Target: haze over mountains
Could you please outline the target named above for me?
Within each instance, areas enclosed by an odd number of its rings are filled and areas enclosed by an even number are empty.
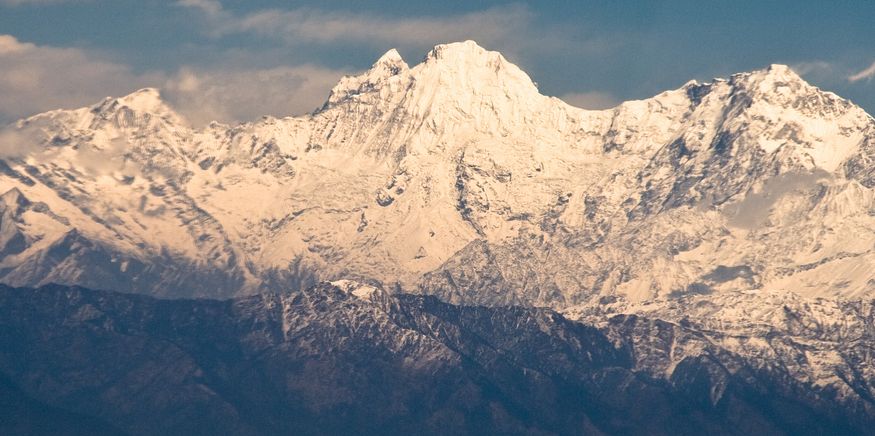
[[[237,298],[258,293],[295,294],[328,279],[337,284],[306,292],[393,293],[431,294],[450,304],[495,306],[495,317],[518,317],[519,306],[547,307],[590,325],[609,346],[595,347],[615,359],[605,365],[678,386],[687,402],[689,385],[712,393],[704,416],[724,406],[724,420],[778,391],[805,404],[784,415],[771,409],[758,429],[793,428],[788,422],[813,410],[838,421],[869,422],[875,396],[871,342],[875,272],[875,119],[851,102],[810,85],[786,66],[776,65],[708,83],[691,82],[646,100],[626,102],[610,110],[587,111],[540,94],[534,81],[502,56],[470,41],[437,46],[412,68],[392,49],[361,75],[341,79],[322,108],[309,115],[228,126],[215,123],[198,130],[162,102],[158,90],[146,89],[85,108],[47,112],[17,122],[0,135],[0,283],[31,288],[53,283],[165,297]],[[724,397],[718,385],[737,376],[758,393]],[[409,336],[380,331],[364,340],[381,350]],[[567,427],[533,411],[536,425],[559,433]],[[438,300],[401,295],[399,304],[438,304]],[[151,306],[114,294],[100,294],[99,300]],[[623,431],[597,416],[587,416],[601,431]],[[630,351],[654,341],[662,344],[647,353]],[[61,310],[46,316],[58,323],[70,315]],[[538,325],[550,335],[557,334],[552,322]],[[512,340],[511,328],[496,341]],[[563,327],[567,320],[550,312]]]

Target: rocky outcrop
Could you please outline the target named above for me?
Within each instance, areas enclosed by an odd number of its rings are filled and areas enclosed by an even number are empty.
[[[0,288],[0,375],[19,400],[42,405],[40,410],[114,427],[131,434],[332,434],[353,432],[359,434],[632,434],[805,434],[870,433],[874,416],[863,398],[837,397],[829,387],[799,379],[777,367],[756,363],[710,341],[707,332],[692,326],[633,316],[614,316],[599,328],[577,323],[547,309],[454,306],[430,297],[390,294],[376,287],[345,281],[287,295],[268,294],[236,300],[156,300],[146,297],[55,286],[34,289]],[[10,421],[2,420],[0,428],[9,429]]]

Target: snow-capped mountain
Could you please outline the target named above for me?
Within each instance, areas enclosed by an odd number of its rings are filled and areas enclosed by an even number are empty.
[[[431,391],[437,429],[457,413],[483,416],[482,408],[513,416],[512,425],[562,432],[568,415],[601,430],[625,432],[604,416],[550,408],[582,393],[610,412],[656,397],[648,404],[667,404],[663,418],[697,416],[690,428],[736,422],[740,431],[796,428],[801,423],[868,428],[875,396],[872,351],[875,247],[875,120],[854,104],[810,85],[783,65],[703,83],[691,82],[646,100],[626,102],[610,110],[587,111],[540,94],[532,79],[505,58],[469,42],[437,46],[412,68],[392,49],[361,75],[342,78],[321,108],[306,116],[195,128],[161,100],[158,90],[148,89],[81,109],[52,111],[21,120],[0,133],[0,283],[33,288],[50,282],[162,296],[232,297],[268,291],[280,293],[222,302],[158,302],[145,298],[60,288],[38,291],[30,304],[24,291],[1,291],[7,332],[49,328],[62,344],[105,338],[120,347],[136,336],[158,338],[133,346],[166,350],[192,376],[170,381],[225,416],[229,406],[248,417],[234,422],[242,430],[279,429],[287,398],[308,398],[315,409],[299,412],[323,426],[336,409],[325,398],[363,398],[378,386],[348,369],[367,366],[375,374],[403,373],[405,380],[431,380],[404,394],[414,398]],[[11,335],[6,353],[0,389],[24,389],[23,405],[46,400],[53,386],[32,381],[65,376],[65,364],[33,374],[15,373],[21,358],[43,354]],[[267,379],[249,391],[229,372],[240,356],[262,359]],[[472,389],[485,394],[465,410],[442,409],[446,396]],[[282,394],[266,388],[282,378],[269,369],[288,363],[300,372]],[[127,410],[164,405],[162,392],[145,391]],[[308,384],[308,369],[336,375],[329,388]],[[277,406],[249,416],[251,398],[274,398]],[[449,393],[434,387],[460,378],[471,382]],[[75,393],[44,407],[75,405]],[[641,425],[664,422],[639,410]],[[544,309],[465,306],[548,306],[565,316]],[[407,396],[380,411],[408,408]],[[171,364],[148,361],[143,370]],[[101,381],[119,368],[106,366]],[[531,391],[542,405],[530,404]]]
[[[152,88],[76,110],[57,110],[19,121],[2,134],[0,252],[0,280],[6,284],[34,286],[54,282],[169,296],[225,296],[302,287],[323,279],[355,279],[437,295],[450,302],[542,305],[565,309],[606,301],[632,305],[682,296],[754,289],[788,291],[804,296],[872,297],[875,230],[875,120],[854,104],[809,85],[790,69],[779,65],[702,84],[691,82],[678,89],[602,111],[586,111],[541,94],[527,75],[500,55],[468,42],[437,46],[412,68],[392,49],[362,75],[342,78],[320,110],[308,115],[228,126],[215,123],[201,129],[191,128]]]

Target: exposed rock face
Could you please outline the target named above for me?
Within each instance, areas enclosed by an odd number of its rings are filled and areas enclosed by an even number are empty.
[[[105,422],[131,434],[351,434],[472,434],[495,433],[568,434],[804,434],[871,433],[873,419],[870,398],[839,395],[828,386],[803,381],[773,365],[748,360],[708,340],[708,333],[693,327],[635,316],[615,316],[598,329],[571,321],[548,309],[457,307],[426,296],[392,295],[374,287],[344,280],[289,295],[269,294],[235,300],[155,300],[146,297],[55,286],[35,290],[2,288],[0,294],[0,370],[6,387],[45,409],[95,423]]]

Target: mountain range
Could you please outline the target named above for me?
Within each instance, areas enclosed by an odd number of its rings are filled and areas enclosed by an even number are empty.
[[[584,110],[542,94],[528,75],[501,55],[468,41],[437,46],[412,68],[392,49],[364,73],[339,80],[322,107],[305,116],[263,119],[238,125],[192,126],[149,88],[80,109],[45,112],[19,121],[0,131],[0,284],[37,290],[6,289],[0,315],[5,327],[4,388],[21,396],[18,405],[107,425],[129,431],[146,422],[128,413],[141,406],[159,407],[166,390],[128,401],[112,383],[68,392],[50,380],[71,377],[68,357],[56,356],[59,367],[25,371],[54,346],[15,342],[16,332],[28,331],[43,339],[47,325],[58,325],[56,342],[141,352],[144,378],[178,364],[146,356],[146,348],[178,354],[182,370],[209,374],[166,382],[206,402],[203,409],[183,409],[159,431],[185,432],[185,414],[234,412],[224,423],[241,432],[314,431],[348,403],[331,401],[395,392],[397,403],[380,405],[381,421],[363,422],[376,412],[364,404],[336,423],[377,432],[385,425],[409,432],[404,411],[419,410],[435,432],[455,424],[462,433],[507,422],[509,433],[636,433],[653,423],[656,433],[710,428],[716,433],[828,431],[863,432],[875,417],[875,370],[872,366],[875,265],[875,119],[849,101],[809,84],[783,64],[681,88],[605,110]],[[104,381],[136,368],[111,359],[89,375]],[[306,378],[323,372],[334,377],[325,387],[308,383]],[[642,401],[664,405],[662,420],[639,406]],[[286,412],[301,417],[299,429],[277,420]],[[236,379],[249,369],[260,374],[251,387]],[[374,379],[347,373],[360,366],[376,374]],[[627,428],[615,420],[623,409],[631,410]],[[690,427],[672,428],[671,417],[689,419]],[[266,391],[285,371],[284,389]],[[252,401],[262,396],[272,402],[259,411]],[[471,404],[442,406],[471,394]],[[303,307],[323,315],[288,314]],[[290,337],[289,328],[305,329],[307,335]],[[373,354],[387,357],[372,364],[362,361]]]

